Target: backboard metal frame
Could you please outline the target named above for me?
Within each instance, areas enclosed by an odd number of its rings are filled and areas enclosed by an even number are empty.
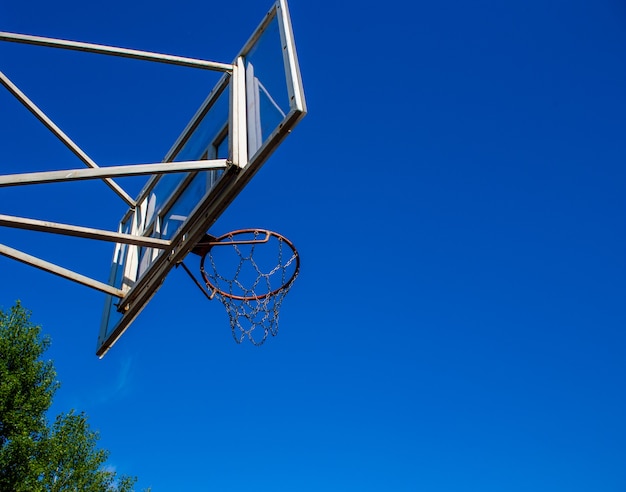
[[[103,179],[130,207],[115,232],[4,215],[0,215],[0,226],[10,227],[108,241],[116,243],[109,283],[106,284],[0,244],[0,254],[9,257],[101,291],[107,294],[96,354],[101,358],[119,338],[156,293],[169,271],[183,260],[241,191],[285,137],[307,112],[289,13],[286,0],[277,0],[233,62],[229,64],[79,42],[0,32],[0,40],[95,53],[221,71],[223,76],[172,147],[162,163],[124,165],[101,168],[61,130],[0,71],[0,82],[89,168],[0,176],[0,187],[94,179]],[[288,109],[284,111],[277,105],[254,73],[255,67],[249,58],[270,24],[278,26],[289,99]],[[181,224],[171,236],[163,234],[155,217],[154,199],[160,178],[175,173],[182,177],[162,206],[163,211],[176,205],[196,175],[204,173],[211,177],[205,194],[187,215],[181,218]],[[213,106],[227,90],[229,94],[228,122],[215,138],[228,138],[228,156],[205,155],[179,160],[179,154]],[[262,135],[261,122],[257,114],[260,104],[261,90],[265,90],[265,98],[276,105],[283,119],[268,135]],[[112,178],[145,174],[153,175],[135,201]]]

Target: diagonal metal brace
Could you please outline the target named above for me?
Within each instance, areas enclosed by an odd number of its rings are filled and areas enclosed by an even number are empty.
[[[83,285],[119,298],[124,298],[124,293],[122,290],[98,281],[52,263],[25,253],[2,244],[0,244],[0,255],[5,256],[54,274]]]
[[[16,86],[8,79],[4,73],[0,72],[0,83],[12,94],[52,133],[87,166],[93,168],[100,167],[50,119],[45,114],[42,110],[38,107]],[[132,208],[136,205],[135,201],[115,182],[110,178],[103,179],[109,187],[116,193]]]

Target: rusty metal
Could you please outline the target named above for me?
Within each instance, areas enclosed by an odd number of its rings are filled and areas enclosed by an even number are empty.
[[[282,291],[289,289],[299,273],[300,267],[300,260],[299,255],[294,245],[290,240],[278,233],[263,229],[242,229],[227,233],[206,244],[207,248],[201,255],[200,268],[201,273],[208,289],[213,292],[212,298],[217,293],[226,298],[241,301],[253,301],[260,300],[277,295]],[[262,295],[246,296],[235,295],[220,289],[210,281],[204,267],[205,260],[210,251],[214,246],[218,246],[252,244],[260,244],[267,243],[271,237],[275,237],[278,241],[287,245],[291,250],[293,254],[292,258],[284,265],[279,265],[268,275],[270,275],[279,268],[285,268],[295,261],[294,271],[290,278],[279,287]],[[264,239],[244,240],[238,241],[232,240],[233,236],[245,234],[258,234],[265,234]],[[225,241],[225,239],[231,239],[231,241]]]

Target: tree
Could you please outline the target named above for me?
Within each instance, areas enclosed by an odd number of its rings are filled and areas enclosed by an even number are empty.
[[[50,345],[49,337],[41,337],[41,328],[30,321],[30,314],[19,302],[7,312],[0,311],[0,491],[59,492],[65,491],[110,492],[131,492],[136,479],[126,476],[118,477],[116,473],[105,467],[109,452],[97,448],[98,434],[90,429],[85,414],[72,412],[59,415],[51,425],[47,422],[46,413],[59,386],[52,361],[42,361],[42,356]]]

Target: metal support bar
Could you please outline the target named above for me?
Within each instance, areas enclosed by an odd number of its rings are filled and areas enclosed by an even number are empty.
[[[25,218],[0,214],[0,226],[64,235],[104,241],[150,247],[160,249],[166,249],[170,247],[171,242],[167,240],[121,233],[97,229]]]
[[[36,36],[5,32],[0,32],[0,40],[5,41],[64,49],[129,58],[162,63],[223,72],[231,72],[233,67],[231,64],[210,61],[138,50],[88,43]]]
[[[61,141],[87,166],[93,168],[98,168],[98,165],[76,144],[59,128],[23,93],[0,71],[0,83],[6,87],[29,111]],[[136,203],[119,185],[109,178],[105,178],[106,184],[122,198],[130,207],[134,207]]]
[[[119,177],[136,176],[150,174],[161,174],[218,169],[224,169],[228,167],[228,161],[224,158],[214,160],[204,160],[130,165],[101,167],[97,168],[64,170],[4,175],[0,175],[0,187],[4,187],[31,184],[37,184],[78,180],[100,179],[111,177]]]
[[[230,154],[234,165],[243,168],[248,162],[247,129],[245,81],[246,74],[243,59],[240,55],[237,59],[234,66],[231,84],[231,106],[232,122],[231,131],[232,133]]]
[[[176,267],[181,266],[182,266],[185,271],[195,284],[207,298],[208,300],[212,300],[214,297],[217,291],[215,290],[210,294],[207,292],[205,288],[203,288],[201,284],[185,264],[181,261],[180,263],[176,264]]]
[[[109,285],[77,273],[41,259],[27,254],[4,245],[0,243],[0,255],[5,256],[54,274],[83,285],[119,298],[123,298],[124,294],[122,290],[116,288]]]

